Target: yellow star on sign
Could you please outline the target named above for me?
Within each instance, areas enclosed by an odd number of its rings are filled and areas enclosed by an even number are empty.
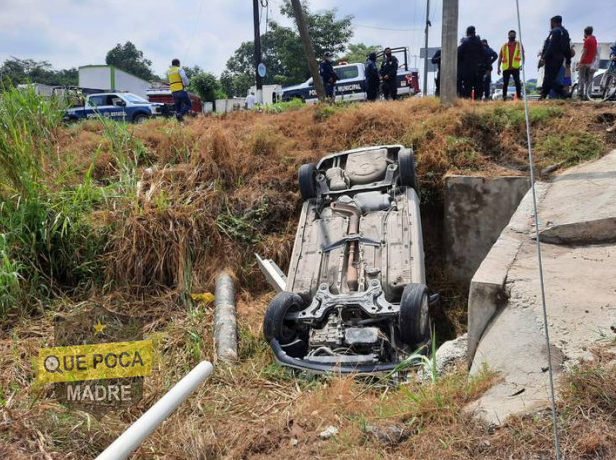
[[[108,326],[101,324],[100,319],[98,321],[98,324],[94,325],[93,326],[96,331],[95,334],[96,335],[99,333],[104,334],[103,329]]]

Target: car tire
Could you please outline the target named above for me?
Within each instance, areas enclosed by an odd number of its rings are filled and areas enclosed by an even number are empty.
[[[273,298],[268,307],[265,314],[263,326],[264,335],[269,344],[272,339],[276,339],[281,345],[286,345],[295,341],[298,337],[298,333],[293,323],[285,320],[286,315],[290,312],[299,311],[303,309],[305,305],[301,297],[295,293],[287,292],[280,292]]]
[[[302,197],[304,201],[317,197],[317,192],[316,175],[317,171],[314,164],[305,164],[300,167],[299,172],[299,186]]]
[[[137,114],[132,118],[133,123],[138,124],[140,124],[144,122],[148,119],[148,116],[145,114]]]
[[[419,195],[419,187],[415,168],[415,164],[413,151],[410,149],[408,150],[400,150],[398,157],[398,163],[400,179],[400,184],[403,186],[412,187]]]
[[[429,342],[431,333],[431,327],[429,313],[429,298],[427,285],[422,284],[410,284],[405,287],[403,292],[400,304],[399,325],[400,339],[407,345],[417,347]]]

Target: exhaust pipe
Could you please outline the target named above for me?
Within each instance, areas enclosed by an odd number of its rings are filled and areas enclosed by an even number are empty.
[[[233,278],[228,274],[223,273],[217,279],[215,291],[215,307],[214,330],[216,353],[217,359],[227,363],[237,360],[237,327],[235,297],[235,292]]]
[[[347,234],[357,234],[359,231],[359,223],[361,215],[361,211],[355,206],[343,203],[334,202],[330,206],[334,213],[338,213],[349,218],[349,222]],[[355,256],[358,249],[358,244],[356,240],[349,243],[349,249],[347,267],[347,284],[351,292],[352,291],[357,291],[358,287],[358,279],[359,277],[357,268],[355,266]]]

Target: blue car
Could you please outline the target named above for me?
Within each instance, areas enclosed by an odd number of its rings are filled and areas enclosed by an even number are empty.
[[[119,121],[123,121],[137,123],[141,123],[151,117],[160,116],[164,115],[165,105],[161,103],[152,103],[141,97],[132,93],[114,92],[112,93],[106,93],[92,94],[86,97],[83,106],[74,107],[67,110],[64,117],[65,121],[72,122],[85,119],[96,118],[100,116]]]

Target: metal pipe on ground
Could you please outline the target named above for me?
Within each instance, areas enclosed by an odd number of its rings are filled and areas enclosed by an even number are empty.
[[[213,373],[213,365],[207,361],[203,361],[181,380],[154,405],[98,456],[95,460],[124,460],[176,409],[202,382]]]
[[[233,278],[228,274],[223,273],[217,279],[215,291],[215,308],[214,329],[216,352],[217,359],[227,363],[237,360],[237,325],[235,301],[235,291]]]

